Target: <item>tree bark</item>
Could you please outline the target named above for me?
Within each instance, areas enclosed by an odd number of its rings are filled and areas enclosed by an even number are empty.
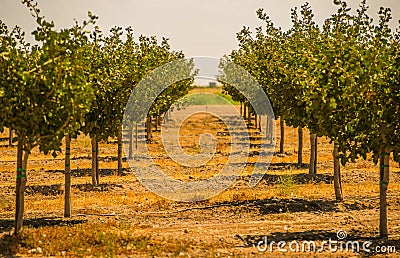
[[[385,149],[381,154],[380,161],[380,222],[379,226],[380,230],[380,237],[385,238],[389,237],[388,236],[388,228],[387,207],[387,192],[389,181],[389,159],[390,157],[388,152],[387,154]]]
[[[66,133],[65,138],[66,147],[65,156],[65,179],[64,200],[64,217],[70,217],[71,215],[71,176],[70,155],[70,141],[71,143],[70,135]]]
[[[95,158],[96,164],[96,178],[97,184],[100,184],[99,179],[99,153],[98,140],[96,136],[96,151],[95,155],[96,159]]]
[[[315,174],[317,174],[317,170],[318,156],[318,138],[316,134],[315,136],[315,142],[314,147],[315,145],[314,150],[315,148],[314,155],[314,168]]]
[[[257,130],[258,126],[258,116],[255,112],[255,127]]]
[[[121,176],[122,174],[122,149],[123,145],[122,140],[122,134],[123,132],[122,127],[122,123],[119,127],[118,136],[117,135],[118,141],[118,175]]]
[[[15,224],[15,235],[19,235],[21,231],[23,223],[24,207],[24,195],[27,178],[26,173],[28,157],[29,157],[29,153],[23,150],[22,167],[18,167],[18,169],[20,173],[17,172],[17,204]],[[18,186],[18,179],[20,179],[20,183]],[[19,159],[19,157],[16,158]]]
[[[147,116],[146,125],[147,123],[146,130],[146,138],[149,142],[152,138],[152,119],[150,115],[148,118]]]
[[[272,146],[276,144],[275,137],[274,133],[276,128],[275,129],[276,123],[276,119],[275,119],[271,117],[269,121],[269,130],[271,138],[270,142]]]
[[[243,104],[243,117],[245,121],[247,118],[247,105],[245,104]]]
[[[247,108],[247,115],[248,125],[250,128],[251,122],[251,116],[250,103]]]
[[[8,145],[9,147],[13,146],[13,141],[12,143],[13,137],[13,133],[11,129],[9,129],[9,141]]]
[[[91,141],[92,149],[92,183],[93,185],[97,185],[98,184],[97,177],[97,147],[97,138],[95,134],[92,138],[92,143]]]
[[[340,162],[338,156],[338,149],[340,147],[336,144],[334,144],[333,156],[334,162],[334,187],[336,200],[341,201],[343,200],[342,187],[341,183],[340,166]]]
[[[273,140],[274,138],[272,134],[273,130],[273,124],[275,120],[272,117],[266,116],[266,128],[267,140],[269,140],[271,145],[273,144]]]
[[[298,164],[301,165],[303,164],[303,154],[302,156],[303,152],[303,129],[300,125],[298,128]]]
[[[283,132],[285,132],[284,127],[284,121],[282,115],[280,118],[280,149],[279,153],[283,154],[284,152],[284,137],[285,133]]]
[[[138,147],[138,125],[139,124],[135,123],[135,137],[136,135],[135,140],[136,138],[135,143],[135,148],[137,151]]]
[[[132,159],[133,149],[133,125],[131,122],[128,127],[129,142],[128,159]]]
[[[164,117],[163,120],[164,124],[167,124],[168,123],[168,119],[169,111],[167,111],[164,113]]]
[[[314,175],[316,175],[317,171],[317,138],[316,134],[310,134],[311,150],[310,157],[310,161],[309,174]]]
[[[26,179],[26,168],[24,171],[23,166],[23,145],[22,141],[18,141],[17,160],[17,168],[16,191],[16,208],[14,226],[14,235],[18,236],[22,228],[23,221],[24,207],[24,194],[27,177]]]

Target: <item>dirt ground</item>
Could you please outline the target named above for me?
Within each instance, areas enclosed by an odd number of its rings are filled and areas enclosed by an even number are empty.
[[[150,256],[215,257],[284,256],[299,257],[400,256],[400,169],[398,164],[391,162],[391,178],[388,192],[390,236],[388,240],[379,239],[379,168],[369,159],[349,164],[342,168],[342,181],[345,200],[340,203],[334,200],[332,146],[327,139],[320,138],[318,144],[318,176],[309,177],[307,165],[297,165],[297,129],[286,127],[285,154],[275,154],[269,169],[260,183],[255,188],[249,188],[248,183],[252,166],[258,157],[248,157],[246,168],[238,180],[229,188],[211,199],[199,202],[176,202],[159,197],[148,190],[136,179],[125,159],[123,176],[117,176],[117,145],[114,139],[107,143],[100,143],[100,186],[91,186],[90,163],[91,146],[89,137],[84,136],[72,141],[71,149],[73,178],[72,199],[73,217],[63,219],[63,153],[55,158],[33,151],[28,162],[28,180],[26,192],[25,217],[23,235],[17,239],[12,237],[15,196],[16,147],[8,147],[7,129],[0,137],[0,253],[4,256],[18,255],[25,256]],[[171,160],[164,151],[160,138],[160,131],[154,132],[154,140],[148,146],[156,164],[170,176],[183,181],[197,181],[207,179],[218,173],[227,161],[230,149],[230,135],[226,133],[226,126],[216,117],[203,114],[198,114],[187,119],[180,130],[181,142],[184,152],[199,153],[198,139],[203,132],[212,133],[217,140],[216,155],[206,164],[198,168],[183,167]],[[329,249],[324,241],[338,241],[338,236],[346,236],[339,242],[345,245],[347,240],[363,244],[371,240],[370,252]],[[303,159],[308,164],[309,154],[309,133],[305,132]],[[304,241],[315,241],[317,251],[301,249]],[[278,249],[278,241],[286,241],[285,252]],[[269,243],[266,251],[261,250],[266,238]],[[258,134],[257,129],[251,127],[250,134]],[[393,245],[397,252],[391,254]],[[277,123],[277,136],[280,128]],[[296,243],[300,246],[296,252]]]

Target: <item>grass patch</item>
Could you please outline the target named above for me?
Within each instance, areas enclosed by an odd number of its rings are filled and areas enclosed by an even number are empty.
[[[177,256],[186,251],[191,247],[198,247],[200,246],[192,241],[185,241],[173,239],[167,239],[163,238],[157,239],[148,234],[140,235],[141,228],[127,223],[115,221],[107,221],[103,222],[89,223],[70,226],[45,226],[37,228],[29,228],[25,227],[20,237],[17,238],[10,235],[4,235],[0,240],[0,255],[24,255],[55,256],[94,256],[109,257],[117,255],[135,255],[158,256],[170,255]]]
[[[298,189],[299,191],[298,185],[294,176],[291,172],[290,174],[286,174],[279,177],[277,181],[279,192],[281,196],[291,196],[297,193]]]
[[[8,197],[2,197],[4,198],[0,198],[0,209],[2,212],[6,212],[13,211],[15,207],[14,208],[14,204],[13,199],[12,199]]]
[[[231,96],[220,93],[222,92],[216,93],[199,92],[186,96],[184,99],[184,103],[188,105],[228,105],[232,104],[234,105],[238,105],[239,103],[232,100]]]

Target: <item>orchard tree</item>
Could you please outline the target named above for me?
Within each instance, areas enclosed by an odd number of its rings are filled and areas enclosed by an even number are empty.
[[[120,126],[122,122],[120,118],[123,108],[123,101],[121,94],[125,93],[123,82],[128,74],[129,66],[126,65],[129,61],[124,53],[124,44],[121,38],[123,34],[121,27],[115,27],[110,30],[110,36],[104,37],[98,27],[91,35],[92,41],[89,48],[89,54],[91,61],[88,66],[87,70],[90,75],[89,80],[94,87],[95,95],[90,112],[85,115],[85,122],[82,131],[90,136],[92,140],[92,184],[99,184],[99,176],[98,155],[99,153],[98,142],[103,140],[106,141],[110,137],[117,137],[121,131]],[[119,174],[121,174],[122,166],[121,146],[118,147],[119,159]],[[131,36],[131,30],[127,28],[129,40]]]
[[[310,95],[313,104],[310,108],[321,111],[318,115],[321,126],[325,125],[325,134],[338,144],[338,156],[344,165],[349,161],[354,161],[359,157],[366,159],[368,153],[372,153],[375,162],[380,162],[380,234],[383,238],[388,236],[386,191],[389,183],[389,155],[393,152],[394,159],[399,161],[399,130],[400,108],[398,104],[400,100],[399,73],[399,42],[398,35],[394,35],[389,28],[388,24],[391,18],[389,9],[381,8],[378,14],[379,18],[378,24],[374,25],[371,18],[366,14],[368,8],[364,0],[355,15],[349,15],[350,10],[344,1],[334,1],[339,7],[338,13],[328,20],[325,26],[326,39],[325,45],[321,48],[325,50],[323,57],[312,58],[316,61],[314,66],[316,73],[321,74],[316,84],[320,97],[318,102],[316,95]]]
[[[95,17],[89,14],[89,21],[85,21],[82,26],[75,25],[71,28],[55,31],[53,22],[47,22],[40,14],[36,4],[32,1],[23,1],[30,9],[39,27],[33,33],[36,40],[40,45],[31,46],[24,42],[23,33],[17,28],[11,36],[9,47],[2,53],[2,57],[5,62],[6,72],[1,78],[2,89],[3,93],[0,100],[1,106],[8,106],[3,119],[5,125],[16,133],[16,138],[18,142],[17,166],[15,234],[19,234],[22,227],[24,208],[24,193],[27,176],[27,165],[29,154],[33,148],[37,147],[46,154],[53,152],[53,156],[60,150],[61,142],[69,126],[73,128],[82,121],[80,116],[89,109],[87,102],[93,96],[90,86],[85,79],[84,72],[85,64],[82,59],[81,48],[81,42],[85,40],[83,30],[86,25],[94,22]]]
[[[158,117],[167,112],[172,105],[177,103],[178,100],[188,94],[193,87],[194,77],[196,73],[193,60],[184,60],[185,56],[182,52],[172,51],[167,39],[163,38],[159,44],[156,37],[149,37],[141,36],[138,43],[139,47],[137,55],[137,67],[136,81],[140,82],[144,79],[142,83],[146,83],[146,93],[139,93],[147,97],[134,103],[131,101],[127,107],[126,116],[127,127],[131,128],[134,122],[136,124],[140,122],[134,114],[135,118],[131,115],[135,113],[145,114],[142,112],[137,112],[134,110],[142,110],[144,102],[149,101],[157,94],[159,83],[165,83],[166,78],[171,79],[172,75],[170,75],[171,71],[166,71],[170,67],[174,67],[174,76],[182,76],[188,79],[176,81],[178,82],[171,81],[172,83],[158,96],[152,101],[152,105],[146,117],[139,117],[146,120],[146,140],[152,141],[152,118],[155,117],[158,123]],[[132,143],[130,145],[129,150],[129,158],[131,158]]]

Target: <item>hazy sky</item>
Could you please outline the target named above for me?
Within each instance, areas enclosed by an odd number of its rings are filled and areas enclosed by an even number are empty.
[[[183,50],[187,56],[210,56],[218,58],[236,48],[236,34],[244,25],[252,27],[260,25],[255,13],[258,8],[264,8],[276,25],[286,29],[290,27],[290,9],[295,6],[299,6],[307,2],[303,0],[179,0],[148,1],[139,0],[39,0],[39,7],[46,18],[55,22],[58,27],[73,25],[73,17],[81,21],[86,17],[89,10],[100,17],[98,24],[103,31],[107,31],[116,24],[123,27],[132,26],[137,37],[141,34],[163,36],[168,37],[173,48],[177,50]],[[29,34],[36,26],[34,20],[31,16],[28,9],[18,0],[0,0],[0,18],[10,27],[18,24]],[[400,0],[369,0],[370,13],[374,18],[379,6],[391,7],[393,18],[392,28],[397,27],[400,16]],[[320,23],[336,10],[332,0],[309,0],[315,14],[316,21]],[[359,1],[351,0],[349,4],[353,9],[358,6]]]

